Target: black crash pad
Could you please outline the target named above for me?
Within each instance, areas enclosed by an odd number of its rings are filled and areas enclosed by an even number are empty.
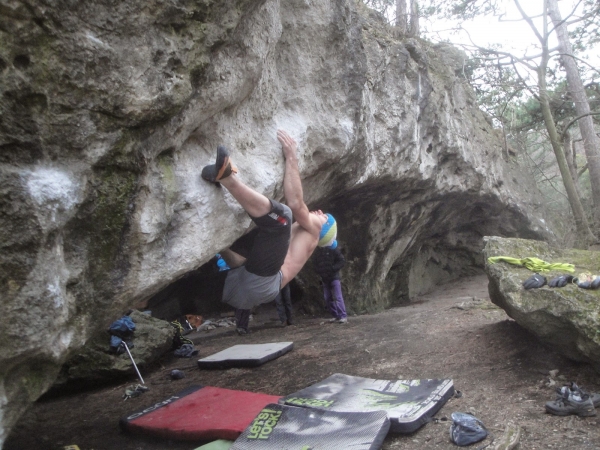
[[[454,393],[453,381],[449,379],[391,380],[379,380],[352,376],[341,374],[335,374],[320,382],[282,398],[278,403],[322,410],[348,412],[362,412],[384,410],[387,414],[391,424],[390,431],[401,433],[410,433],[416,430],[426,423],[445,403]]]
[[[248,427],[236,440],[230,450],[267,450],[298,449],[339,450],[343,449],[362,450],[380,450],[390,425],[385,411],[379,411],[355,413],[315,410],[277,404],[270,404],[265,407]]]

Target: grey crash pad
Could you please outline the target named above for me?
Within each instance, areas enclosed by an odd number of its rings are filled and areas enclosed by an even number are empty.
[[[232,367],[256,367],[281,356],[293,349],[293,342],[281,342],[277,343],[253,344],[243,344],[234,346],[204,358],[198,360],[198,366],[202,369],[220,369]]]

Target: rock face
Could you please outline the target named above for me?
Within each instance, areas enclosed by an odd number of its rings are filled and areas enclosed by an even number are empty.
[[[600,372],[600,291],[583,289],[574,284],[569,284],[561,288],[551,288],[546,285],[540,288],[525,290],[521,283],[534,273],[523,267],[502,262],[485,265],[489,280],[489,291],[492,302],[504,309],[509,316],[544,342],[573,360],[591,363]],[[584,272],[599,276],[600,252],[570,249],[566,250],[553,249],[545,242],[518,239],[507,239],[496,237],[485,237],[484,257],[508,256],[520,259],[534,256],[549,263],[564,263],[575,264],[575,278]],[[543,274],[548,280],[560,274],[569,274],[564,271],[554,270]]]
[[[419,40],[395,40],[378,17],[350,1],[207,0],[171,2],[153,0],[28,2],[19,0],[2,3],[0,19],[0,243],[0,293],[0,444],[22,411],[52,384],[64,360],[97,330],[103,330],[129,306],[144,300],[203,263],[244,234],[251,221],[230,196],[198,178],[202,166],[213,161],[217,144],[228,144],[245,183],[265,194],[281,200],[284,162],[274,133],[283,127],[298,140],[305,198],[309,206],[332,212],[338,218],[340,243],[349,262],[344,271],[347,304],[354,313],[400,304],[442,282],[482,269],[482,235],[542,238],[549,232],[541,219],[535,190],[513,164],[503,161],[501,141],[475,105],[474,96],[462,74],[464,56],[449,46],[434,46]],[[321,295],[309,275],[299,274],[309,298]]]

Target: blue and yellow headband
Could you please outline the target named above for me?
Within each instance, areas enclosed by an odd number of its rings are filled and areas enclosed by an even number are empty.
[[[330,214],[326,214],[328,219],[326,223],[322,227],[319,238],[318,247],[329,247],[337,244],[336,240],[337,234],[337,224],[335,218]]]

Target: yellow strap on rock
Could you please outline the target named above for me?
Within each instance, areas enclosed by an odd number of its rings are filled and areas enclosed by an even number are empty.
[[[573,264],[565,263],[549,263],[534,257],[519,259],[511,257],[501,256],[496,257],[489,257],[488,261],[491,265],[501,261],[516,265],[523,266],[532,271],[537,272],[547,272],[551,270],[555,270],[566,271],[572,273],[576,270]]]

